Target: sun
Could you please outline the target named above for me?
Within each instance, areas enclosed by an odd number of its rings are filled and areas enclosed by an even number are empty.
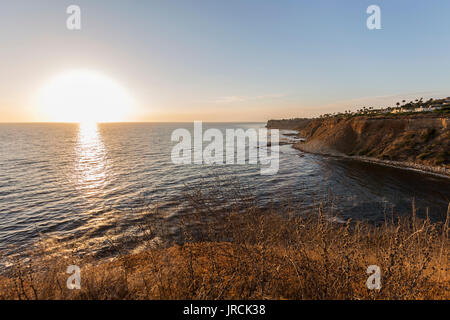
[[[117,122],[126,120],[132,111],[134,103],[132,98],[125,88],[120,85],[112,79],[100,73],[89,70],[71,70],[58,75],[49,80],[39,91],[38,98],[40,108],[45,117],[51,121],[60,122],[78,122],[82,123],[103,122]]]

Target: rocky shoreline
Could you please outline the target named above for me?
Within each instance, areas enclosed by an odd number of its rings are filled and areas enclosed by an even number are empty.
[[[359,156],[351,156],[335,152],[326,152],[317,150],[315,151],[308,148],[303,148],[304,143],[301,142],[293,144],[294,148],[303,152],[308,153],[317,154],[325,156],[329,156],[354,160],[370,163],[393,167],[402,169],[418,171],[423,173],[432,174],[441,177],[450,178],[450,170],[443,167],[435,166],[431,166],[415,163],[414,162],[400,161],[384,160],[371,157]]]
[[[293,147],[305,152],[339,157],[428,173],[445,177],[450,177],[450,125],[448,117],[425,117],[409,116],[388,118],[358,116],[354,117],[334,117],[309,119],[273,120],[268,122],[267,127],[272,128],[295,130],[299,139],[303,137],[304,141],[293,141]]]

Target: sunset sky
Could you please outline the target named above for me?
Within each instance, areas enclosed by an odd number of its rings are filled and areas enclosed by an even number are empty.
[[[127,110],[116,110],[122,121],[265,121],[271,118],[301,117],[368,106],[389,106],[402,99],[450,97],[450,1],[362,0],[331,1],[271,0],[182,0],[140,1],[62,0],[46,1],[14,0],[0,5],[0,122],[52,121],[48,114],[44,112],[38,98],[43,89],[70,72],[88,69],[104,79],[115,85],[105,86],[100,95],[111,93],[110,100],[117,101],[117,91],[123,91],[122,99],[134,101],[126,106]],[[66,8],[73,3],[81,7],[82,30],[70,32],[66,27]],[[368,30],[366,26],[366,7],[374,3],[381,7],[382,30]],[[74,114],[75,103],[58,106],[66,91],[58,92],[62,79],[48,93],[59,113]],[[97,114],[106,112],[104,108],[92,112]]]

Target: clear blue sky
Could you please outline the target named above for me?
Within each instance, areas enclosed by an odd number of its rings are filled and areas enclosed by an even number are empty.
[[[68,69],[88,68],[103,73],[125,85],[137,99],[139,108],[130,120],[161,121],[191,121],[196,119],[207,121],[262,121],[273,118],[315,115],[367,105],[388,105],[405,98],[450,96],[450,0],[388,0],[334,0],[195,0],[128,1],[74,0],[42,1],[16,0],[0,5],[0,38],[2,42],[0,53],[0,114],[4,121],[46,120],[34,118],[33,93],[49,78]],[[74,3],[81,7],[82,31],[66,30],[66,7]],[[381,7],[382,30],[367,30],[366,25],[366,7],[374,3]]]

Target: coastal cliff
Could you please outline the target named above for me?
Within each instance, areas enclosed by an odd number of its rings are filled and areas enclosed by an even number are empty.
[[[361,116],[347,118],[337,118],[313,119],[305,126],[297,128],[301,137],[305,138],[304,142],[295,143],[294,147],[305,152],[350,157],[362,160],[396,166],[413,168],[450,176],[450,119],[446,117],[428,117],[420,118],[414,117],[392,118],[376,118]]]
[[[270,129],[276,129],[295,130],[300,130],[304,128],[310,124],[313,120],[314,119],[302,118],[296,118],[294,119],[270,120],[267,123],[266,127]]]

